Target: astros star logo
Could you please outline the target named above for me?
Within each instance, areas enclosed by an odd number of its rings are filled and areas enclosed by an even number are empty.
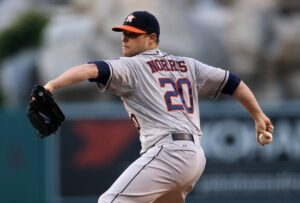
[[[130,22],[131,23],[134,18],[137,18],[135,16],[131,15],[130,15],[126,18],[126,22]]]

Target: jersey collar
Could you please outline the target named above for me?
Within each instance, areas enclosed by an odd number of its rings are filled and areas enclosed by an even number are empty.
[[[156,48],[154,49],[148,50],[140,54],[141,55],[166,55],[162,53],[163,52],[158,49],[160,48]]]

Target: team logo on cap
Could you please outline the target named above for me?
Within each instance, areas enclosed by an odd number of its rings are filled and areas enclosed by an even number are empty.
[[[136,16],[130,15],[126,18],[125,22],[129,22],[132,23],[132,20],[137,17],[134,17]]]

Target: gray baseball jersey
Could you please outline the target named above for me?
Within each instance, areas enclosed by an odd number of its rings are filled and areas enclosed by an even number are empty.
[[[206,65],[192,58],[175,56],[156,49],[144,52],[133,57],[122,57],[118,59],[92,62],[96,64],[99,72],[98,77],[89,81],[96,82],[101,91],[109,90],[116,95],[120,96],[130,117],[134,122],[140,133],[140,139],[142,147],[141,156],[127,168],[107,191],[99,197],[98,203],[115,202],[129,203],[152,202],[158,203],[167,202],[183,203],[186,196],[192,189],[203,172],[206,162],[205,156],[200,143],[201,132],[199,114],[198,95],[204,95],[214,99],[218,97],[220,93],[232,94],[240,82],[239,78],[227,71]],[[175,134],[192,136],[193,139],[175,139]]]
[[[160,140],[170,133],[188,133],[200,136],[201,132],[199,115],[198,94],[209,96],[213,99],[217,98],[227,81],[229,75],[228,71],[209,66],[191,58],[175,56],[156,49],[139,54],[133,57],[122,57],[118,59],[104,61],[108,66],[110,73],[105,84],[98,82],[97,84],[101,91],[109,90],[115,94],[120,96],[129,115],[140,131],[140,139],[142,147],[142,153],[150,147],[154,145]],[[101,68],[99,71],[101,76]]]

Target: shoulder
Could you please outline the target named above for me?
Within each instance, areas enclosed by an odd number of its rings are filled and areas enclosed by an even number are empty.
[[[180,60],[183,60],[190,63],[196,63],[200,62],[201,63],[199,60],[189,57],[183,56],[178,56],[182,59]]]
[[[130,67],[136,63],[136,59],[135,59],[132,57],[118,57],[118,58],[107,60],[104,61],[114,68],[117,67],[121,66],[122,67]]]

